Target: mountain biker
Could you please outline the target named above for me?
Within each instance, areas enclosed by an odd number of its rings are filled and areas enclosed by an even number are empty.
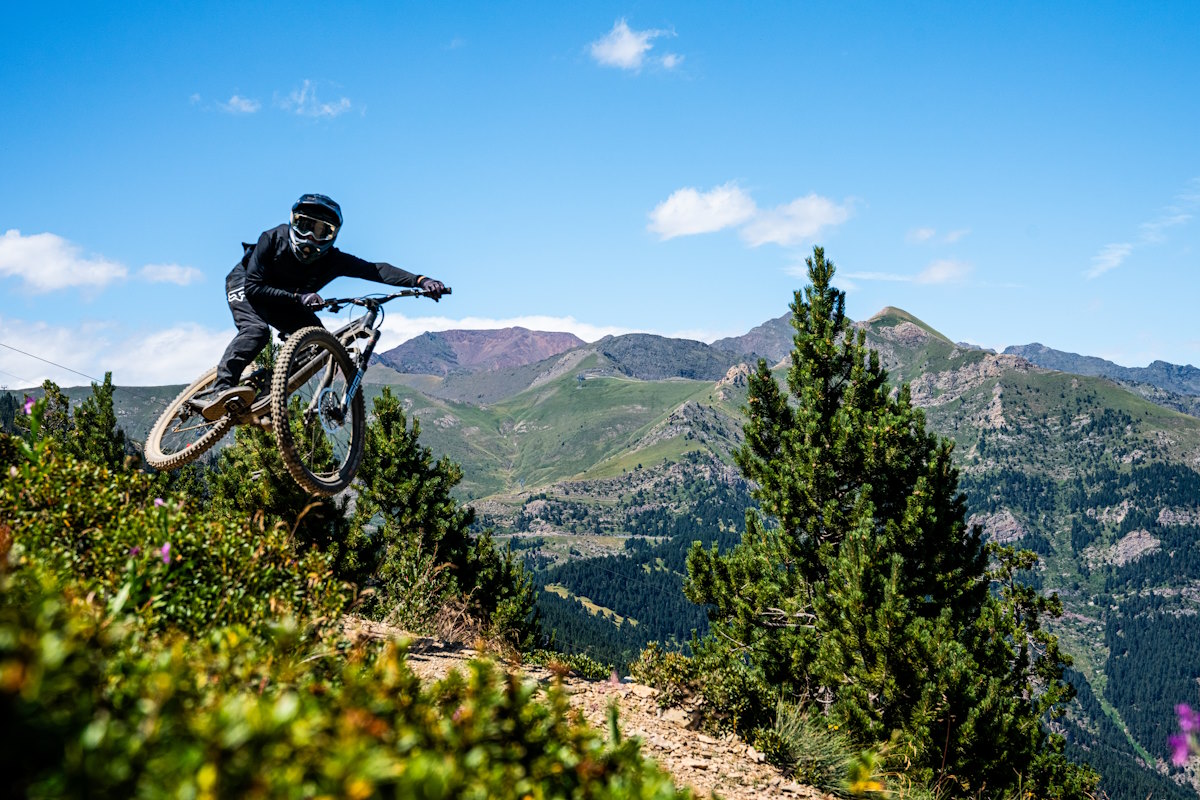
[[[269,342],[271,326],[286,335],[304,327],[322,325],[314,310],[324,302],[317,292],[338,276],[358,277],[400,287],[421,287],[437,302],[445,291],[444,283],[426,276],[413,274],[384,262],[369,262],[332,247],[344,220],[339,204],[323,194],[304,194],[293,204],[289,222],[263,232],[255,245],[243,243],[244,254],[226,278],[227,300],[238,331],[221,358],[214,387],[217,396],[201,410],[205,419],[216,420],[226,413],[232,400],[248,405],[256,394],[251,387],[237,385],[242,371]]]

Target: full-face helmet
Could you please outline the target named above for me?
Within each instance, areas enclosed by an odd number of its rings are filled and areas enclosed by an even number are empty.
[[[319,194],[304,194],[292,207],[290,222],[289,241],[292,252],[301,263],[310,263],[329,249],[335,240],[343,220],[340,206],[329,197]]]

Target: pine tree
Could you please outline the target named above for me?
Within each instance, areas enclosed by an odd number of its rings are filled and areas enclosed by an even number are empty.
[[[42,385],[45,406],[41,426],[41,434],[43,438],[52,440],[61,445],[73,431],[73,424],[70,413],[70,400],[57,384],[47,378]],[[30,428],[29,418],[23,414],[17,414],[14,420],[14,426],[19,436],[28,437]]]
[[[329,556],[334,573],[340,580],[355,583],[356,576],[347,563],[347,551],[344,544],[349,536],[348,497],[325,498],[311,496],[291,479],[272,435],[259,426],[240,426],[235,431],[234,444],[221,450],[213,470],[197,464],[198,473],[178,472],[174,477],[188,493],[205,492],[215,506],[235,514],[252,517],[262,514],[263,524],[272,525],[281,522],[293,528],[298,548],[316,547]],[[279,346],[271,341],[257,356],[254,363],[255,368],[273,369]]]
[[[764,360],[750,377],[745,443],[736,454],[737,464],[753,483],[760,510],[748,512],[742,542],[725,554],[694,545],[688,559],[687,597],[710,608],[711,632],[697,648],[711,663],[728,665],[732,683],[758,692],[737,710],[739,726],[750,727],[770,714],[763,706],[782,698],[821,710],[864,745],[892,740],[891,748],[921,780],[958,780],[960,787],[998,789],[1047,771],[1033,764],[1046,740],[1038,719],[1065,697],[1060,655],[1033,615],[1012,611],[1013,601],[990,596],[987,553],[979,528],[969,529],[950,444],[926,432],[923,413],[912,405],[907,385],[893,392],[876,353],[865,346],[865,331],[853,331],[845,315],[844,295],[831,284],[835,267],[818,247],[807,261],[811,284],[793,302],[794,347],[784,393]]]
[[[350,535],[350,525],[347,514],[348,497],[313,497],[292,480],[279,454],[274,437],[259,426],[241,426],[235,430],[235,444],[221,450],[216,468],[197,484],[201,489],[206,485],[214,506],[244,517],[253,517],[262,513],[264,524],[270,525],[282,522],[294,529],[297,546],[303,548],[315,546],[330,556],[334,572],[339,579],[354,583],[357,575],[347,562],[348,552],[344,544]]]
[[[358,473],[359,489],[351,537],[347,544],[348,559],[357,573],[370,576],[376,593],[368,610],[377,617],[391,616],[412,625],[427,624],[440,603],[454,597],[465,600],[467,609],[494,633],[519,646],[528,644],[538,629],[531,617],[534,599],[532,585],[519,560],[496,547],[488,531],[472,538],[473,509],[460,507],[450,492],[462,479],[461,467],[444,457],[435,462],[429,449],[419,444],[420,424],[414,419],[410,427],[399,401],[387,387],[373,403],[373,419],[368,428],[363,460]]]
[[[114,469],[124,468],[127,452],[125,432],[118,427],[113,401],[112,373],[106,371],[103,384],[92,383],[92,395],[77,405],[73,412],[74,434],[65,440],[66,449],[78,458]]]
[[[15,421],[16,417],[21,413],[21,404],[15,395],[10,392],[4,392],[0,397],[0,433],[5,433],[12,434],[16,432]]]

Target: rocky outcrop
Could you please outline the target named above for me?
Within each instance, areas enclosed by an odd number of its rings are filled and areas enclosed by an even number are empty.
[[[1093,567],[1107,564],[1122,566],[1161,549],[1161,541],[1145,530],[1137,530],[1129,533],[1108,548],[1087,547],[1082,554],[1087,563]]]
[[[1014,356],[997,355],[986,357],[955,370],[922,374],[910,383],[911,392],[914,404],[923,407],[932,407],[958,400],[966,393],[978,388],[986,382],[997,379],[1010,372],[1030,373],[1034,368],[1027,360]],[[914,325],[921,332],[926,333]]]
[[[1132,500],[1127,498],[1119,504],[1114,506],[1099,508],[1090,508],[1085,511],[1086,516],[1103,524],[1119,524],[1123,522],[1129,511],[1134,505]]]
[[[727,390],[743,389],[747,387],[749,377],[752,371],[750,365],[742,362],[729,368],[725,376],[715,384],[716,394],[721,401],[726,400],[729,393]]]
[[[1178,508],[1174,509],[1164,508],[1159,513],[1157,520],[1157,524],[1161,526],[1194,526],[1200,524],[1200,508]]]
[[[987,514],[974,514],[967,520],[968,526],[981,525],[986,540],[1002,544],[1009,544],[1019,540],[1025,536],[1027,532],[1025,528],[1008,509],[1002,509],[998,512]]]

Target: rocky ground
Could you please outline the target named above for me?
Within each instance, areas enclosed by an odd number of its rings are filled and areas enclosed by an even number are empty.
[[[622,735],[640,738],[643,753],[671,774],[679,787],[690,787],[699,798],[718,797],[727,800],[750,800],[761,798],[824,800],[833,796],[793,782],[763,760],[761,753],[732,736],[716,738],[695,730],[693,716],[683,709],[660,710],[656,701],[657,690],[637,683],[612,680],[592,681],[570,675],[562,680],[573,707],[578,708],[593,726],[605,730],[609,704],[616,701],[619,711],[619,724]],[[356,619],[346,621],[346,631],[349,636],[379,639],[402,637],[410,642],[408,661],[414,672],[424,680],[436,681],[455,669],[465,669],[468,662],[481,656],[475,650],[455,643],[413,636],[377,623]],[[547,687],[556,679],[549,670],[534,665],[510,666],[531,680]]]

